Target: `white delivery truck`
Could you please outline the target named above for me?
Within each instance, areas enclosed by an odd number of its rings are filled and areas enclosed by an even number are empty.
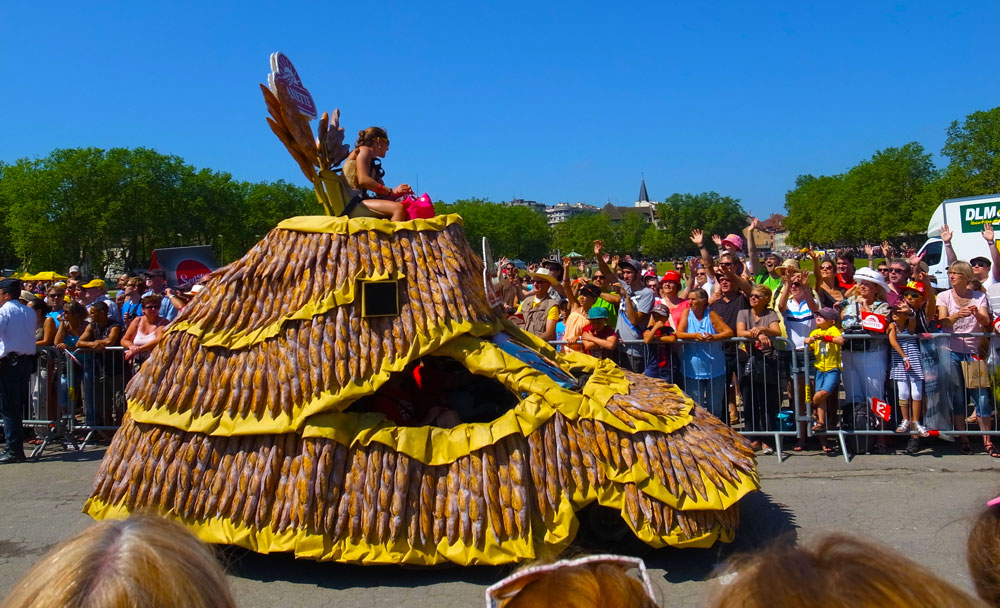
[[[984,225],[989,222],[995,226],[1000,237],[1000,197],[1000,193],[982,196],[946,199],[939,205],[930,218],[927,233],[928,239],[920,249],[939,290],[950,288],[947,273],[948,261],[940,235],[941,227],[946,224],[953,233],[952,245],[958,260],[967,261],[979,255],[990,259],[989,246],[981,235]]]

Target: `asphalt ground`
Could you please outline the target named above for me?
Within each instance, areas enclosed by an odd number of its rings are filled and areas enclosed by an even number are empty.
[[[664,606],[700,606],[713,583],[713,570],[731,553],[751,550],[781,537],[804,541],[826,531],[846,531],[891,546],[966,590],[972,591],[964,560],[964,545],[971,519],[987,500],[1000,492],[1000,462],[978,451],[974,456],[961,456],[952,445],[938,441],[916,457],[901,454],[856,456],[851,463],[813,451],[786,454],[782,463],[774,456],[762,456],[758,464],[763,489],[741,501],[741,528],[734,543],[703,550],[662,549],[645,551],[643,555]],[[435,608],[483,605],[483,589],[511,571],[512,567],[366,567],[295,560],[285,554],[261,555],[234,548],[221,548],[219,554],[227,568],[239,606],[422,606],[432,602]],[[72,453],[57,448],[48,450],[38,462],[0,466],[0,592],[4,595],[35,561],[62,540],[92,523],[81,511],[103,452],[99,447]],[[642,549],[630,544],[619,549]]]

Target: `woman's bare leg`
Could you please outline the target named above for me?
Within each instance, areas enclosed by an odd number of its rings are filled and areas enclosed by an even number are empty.
[[[405,221],[409,219],[408,215],[402,204],[394,201],[379,199],[366,199],[361,202],[371,210],[382,214],[389,217],[392,221]]]

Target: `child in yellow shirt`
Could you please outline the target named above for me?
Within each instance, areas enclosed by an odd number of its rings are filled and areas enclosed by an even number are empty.
[[[845,343],[842,333],[836,325],[839,315],[834,309],[827,307],[816,312],[817,326],[805,340],[805,344],[811,347],[816,370],[812,406],[816,422],[813,427],[813,433],[826,431],[827,421],[827,398],[837,390],[840,378],[841,362],[841,346]],[[824,446],[824,451],[830,451],[830,446]]]

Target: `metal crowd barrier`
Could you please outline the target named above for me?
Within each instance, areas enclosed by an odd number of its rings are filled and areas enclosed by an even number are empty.
[[[124,348],[112,347],[102,350],[80,349],[64,351],[51,347],[39,347],[37,351],[37,367],[29,382],[29,400],[24,413],[24,426],[34,430],[36,442],[30,457],[37,458],[51,444],[58,442],[67,449],[83,450],[97,435],[107,439],[119,427],[125,411],[125,386],[131,374],[131,367],[124,359]]]
[[[766,355],[757,349],[749,338],[735,338],[713,343],[724,350],[725,371],[710,381],[684,377],[684,350],[690,348],[704,348],[705,343],[679,340],[671,344],[646,344],[641,341],[618,341],[620,347],[605,356],[621,367],[678,384],[692,399],[745,436],[755,439],[771,438],[780,461],[786,440],[832,440],[847,462],[853,454],[877,451],[887,437],[911,437],[915,430],[897,434],[895,430],[902,420],[896,381],[889,378],[891,348],[887,336],[857,335],[845,335],[840,378],[836,389],[828,399],[826,431],[813,432],[814,414],[811,404],[815,372],[810,348],[795,351],[790,340],[775,340],[778,347]],[[956,337],[976,341],[998,337],[994,334],[939,334],[899,335],[900,344],[917,341],[924,378],[915,384],[921,391],[922,421],[933,437],[949,440],[979,435],[1000,436],[994,415],[989,418],[989,428],[970,427],[968,420],[978,402],[981,411],[995,412],[1000,392],[1000,352],[980,361],[955,362],[946,342]],[[883,419],[873,410],[873,397],[881,401],[889,419]],[[1000,344],[988,344],[991,354]],[[565,342],[552,342],[565,348]]]

